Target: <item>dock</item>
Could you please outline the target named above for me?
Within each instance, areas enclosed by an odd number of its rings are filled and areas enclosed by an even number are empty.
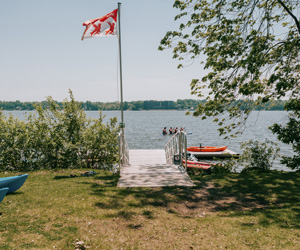
[[[166,164],[165,154],[165,150],[129,150],[129,154],[130,164],[124,167],[123,168],[120,174],[121,175],[118,183],[118,187],[158,187],[181,186],[188,186],[190,187],[195,185],[189,176],[186,172],[184,168],[177,165]]]
[[[239,154],[231,150],[227,149],[226,150],[217,152],[195,152],[187,151],[192,154],[197,158],[200,159],[207,158],[205,159],[212,158],[238,158],[239,156]]]

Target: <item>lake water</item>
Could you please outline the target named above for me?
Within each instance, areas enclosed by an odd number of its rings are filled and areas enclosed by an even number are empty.
[[[162,132],[163,127],[167,127],[167,131],[171,127],[184,127],[186,132],[191,132],[192,134],[188,136],[188,146],[198,146],[200,143],[204,146],[222,146],[226,145],[230,149],[241,154],[240,143],[251,139],[254,140],[264,141],[266,139],[277,142],[281,149],[280,155],[292,155],[291,146],[280,143],[268,128],[270,126],[275,123],[284,124],[287,120],[287,112],[283,111],[254,111],[246,124],[243,128],[243,134],[231,139],[227,140],[222,139],[219,135],[216,124],[212,122],[212,119],[200,120],[202,118],[185,115],[185,111],[124,111],[124,118],[126,126],[125,131],[126,140],[130,149],[164,149],[164,145],[171,139],[171,135],[163,136]],[[117,117],[120,122],[120,111],[102,111],[106,116],[105,121],[109,121],[109,118]],[[24,119],[25,111],[4,111],[5,115],[11,113],[20,119]],[[86,111],[87,117],[95,118],[99,117],[99,111]],[[278,158],[273,166],[278,169],[289,170],[279,163]]]

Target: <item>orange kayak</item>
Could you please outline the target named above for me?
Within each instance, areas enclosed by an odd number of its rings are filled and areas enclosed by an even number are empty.
[[[207,170],[211,168],[211,164],[204,162],[199,162],[187,160],[187,168],[192,169],[198,169]],[[185,160],[182,160],[183,164],[185,164]]]
[[[206,146],[202,147],[202,146],[200,147],[189,147],[188,146],[187,151],[194,152],[218,152],[223,151],[227,149],[227,146],[219,147],[204,147]]]

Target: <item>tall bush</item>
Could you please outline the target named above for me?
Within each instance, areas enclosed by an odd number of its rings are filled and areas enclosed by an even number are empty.
[[[297,112],[291,113],[289,115],[288,121],[286,125],[274,124],[271,128],[272,132],[277,134],[279,140],[286,144],[291,144],[294,152],[295,154],[292,156],[283,156],[281,162],[291,169],[300,171],[300,101],[298,100],[294,102],[294,109],[296,109],[296,104],[297,106]]]
[[[82,150],[84,162],[87,167],[96,165],[100,167],[105,164],[110,165],[117,161],[116,157],[118,153],[118,141],[115,136],[111,136],[111,134],[117,135],[118,131],[116,126],[117,122],[116,118],[111,119],[109,123],[103,125],[103,119],[104,117],[101,112],[99,119],[95,120],[89,120],[89,125],[84,132],[83,138],[84,138]]]
[[[62,168],[71,168],[89,166],[100,166],[106,164],[112,164],[117,161],[118,143],[118,131],[116,118],[112,119],[109,123],[103,125],[103,117],[101,113],[99,119],[88,119],[80,104],[75,99],[70,90],[70,100],[65,99],[62,108],[58,106],[54,100],[50,97],[47,98],[49,109],[45,110],[41,105],[36,107],[36,113],[27,115],[23,121],[18,120],[12,116],[7,117],[0,111],[0,170],[32,170],[45,168],[49,169]]]
[[[261,170],[263,171],[270,170],[276,157],[278,156],[279,148],[278,148],[276,143],[273,142],[266,139],[265,142],[253,141],[251,140],[247,142],[242,143],[241,145],[241,149],[245,149],[244,150],[240,157],[238,161],[239,165],[244,167],[243,171],[247,171],[252,169]]]
[[[14,169],[15,166],[18,165],[20,170],[27,167],[24,164],[24,157],[25,151],[23,150],[28,141],[28,134],[26,130],[26,125],[25,123],[14,118],[13,116],[5,117],[1,111],[0,116],[0,164],[8,169]]]

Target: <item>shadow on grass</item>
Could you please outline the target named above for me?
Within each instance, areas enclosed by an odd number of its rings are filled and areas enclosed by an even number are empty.
[[[71,179],[75,178],[82,177],[82,176],[73,175],[75,176],[71,175],[69,176],[55,176],[54,179],[55,180],[67,179]]]
[[[7,193],[6,196],[15,196],[22,195],[25,193],[21,191],[15,191],[11,193]]]
[[[221,211],[231,210],[232,211],[242,211],[228,215],[233,217],[242,215],[255,216],[259,216],[259,224],[263,226],[268,226],[272,224],[276,224],[285,228],[300,228],[300,174],[291,172],[267,171],[269,172],[256,172],[244,173],[233,175],[228,175],[224,177],[220,177],[216,182],[219,183],[218,188],[222,193],[229,194],[235,199],[235,202],[224,205],[223,203],[216,207],[216,210]],[[251,224],[245,224],[245,226],[254,226]]]
[[[281,227],[287,227],[300,228],[300,173],[292,173],[272,171],[264,173],[254,173],[215,175],[202,177],[198,176],[193,177],[196,181],[196,187],[174,187],[152,188],[118,188],[117,185],[119,177],[108,173],[101,174],[94,177],[95,181],[91,186],[92,194],[100,197],[99,201],[94,205],[100,209],[107,210],[107,217],[118,217],[130,220],[138,213],[148,219],[155,219],[155,213],[153,213],[151,208],[162,208],[169,213],[188,218],[198,216],[204,211],[211,213],[218,212],[222,212],[220,216],[229,216],[233,217],[244,216],[258,216],[260,225],[265,226],[276,224]],[[250,227],[254,225],[246,223],[244,226]]]
[[[191,192],[190,188],[173,187],[155,188],[119,188],[117,187],[119,176],[110,175],[110,174],[98,176],[95,177],[96,183],[91,184],[92,194],[101,197],[100,201],[95,204],[95,206],[101,209],[114,210],[116,213],[112,215],[108,213],[107,217],[121,217],[129,220],[136,215],[136,209],[140,209],[141,215],[148,219],[155,219],[155,214],[148,207],[164,208],[168,208],[169,204],[174,203],[182,203]]]

